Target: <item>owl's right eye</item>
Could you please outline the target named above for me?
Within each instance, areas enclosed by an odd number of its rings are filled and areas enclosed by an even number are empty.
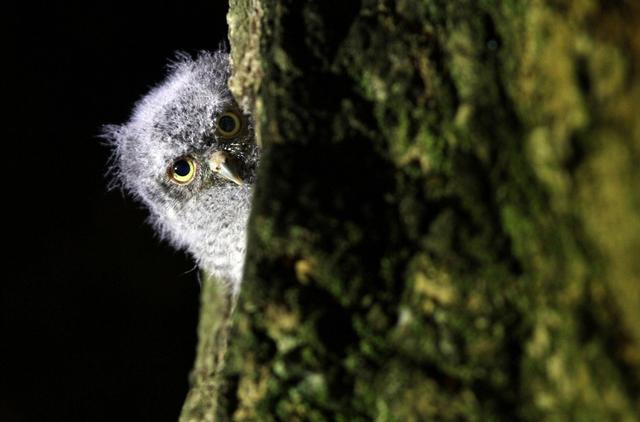
[[[194,178],[196,173],[196,163],[192,158],[188,157],[181,157],[173,162],[169,169],[168,173],[170,177],[175,183],[182,184],[187,184],[191,182]]]

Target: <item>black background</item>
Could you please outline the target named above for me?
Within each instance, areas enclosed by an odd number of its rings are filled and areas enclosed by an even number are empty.
[[[107,192],[105,173],[110,152],[98,137],[103,124],[125,122],[134,102],[164,77],[166,64],[177,49],[193,54],[202,49],[213,50],[226,40],[226,2],[210,0],[199,2],[154,2],[149,4],[108,2],[24,4],[3,9],[4,28],[9,28],[9,48],[2,51],[4,116],[2,205],[3,217],[3,268],[0,295],[0,421],[65,421],[176,420],[188,386],[188,375],[195,352],[198,298],[197,275],[189,258],[159,242],[144,221],[147,213],[118,191]]]

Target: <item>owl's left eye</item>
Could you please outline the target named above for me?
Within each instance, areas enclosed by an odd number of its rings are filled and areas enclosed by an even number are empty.
[[[173,162],[169,169],[168,173],[171,179],[175,182],[179,184],[187,184],[191,182],[194,178],[196,173],[196,163],[192,158],[188,157],[181,157]]]
[[[242,121],[240,115],[234,111],[229,111],[220,115],[217,120],[217,130],[220,135],[225,138],[235,137],[240,131],[242,127]]]

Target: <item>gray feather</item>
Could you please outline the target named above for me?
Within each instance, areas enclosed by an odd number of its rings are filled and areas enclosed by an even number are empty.
[[[171,65],[166,80],[154,88],[135,105],[131,118],[123,125],[105,127],[105,136],[113,147],[114,154],[111,172],[115,183],[146,206],[150,212],[150,221],[160,236],[176,247],[188,251],[203,270],[220,280],[237,293],[241,282],[246,244],[246,225],[251,205],[252,187],[260,154],[254,138],[251,118],[239,111],[228,89],[227,83],[230,71],[227,53],[219,51],[214,53],[203,52],[195,59],[182,55]],[[245,183],[240,186],[222,177],[208,166],[208,159],[214,151],[221,151],[235,161]],[[176,183],[171,176],[172,165],[182,157],[191,157],[196,167],[195,176],[189,184]],[[236,136],[221,136],[218,120],[222,114],[231,111],[241,118],[242,129]]]

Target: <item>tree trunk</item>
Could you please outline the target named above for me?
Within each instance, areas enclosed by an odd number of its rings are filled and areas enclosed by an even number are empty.
[[[223,378],[220,408],[235,420],[421,421],[426,420],[640,420],[640,167],[640,3],[632,0],[519,1],[373,0],[351,1],[231,0],[229,20],[234,76],[231,86],[242,105],[253,111],[264,153],[254,200],[246,275],[236,312]]]

